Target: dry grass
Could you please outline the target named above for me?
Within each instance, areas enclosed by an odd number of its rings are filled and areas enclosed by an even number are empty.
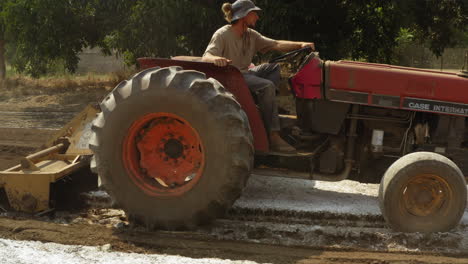
[[[59,75],[42,77],[38,79],[35,79],[27,76],[15,74],[11,74],[2,82],[0,82],[0,89],[5,90],[11,93],[25,96],[43,94],[53,94],[71,92],[90,92],[98,90],[104,90],[108,91],[114,88],[118,83],[132,75],[133,72],[127,71],[122,71],[105,74],[99,74],[89,73],[85,75]]]
[[[7,77],[5,81],[0,82],[0,111],[54,111],[77,112],[81,111],[86,105],[101,102],[103,99],[119,82],[132,76],[132,72],[116,72],[107,74],[94,74],[90,73],[83,75],[60,75],[48,76],[37,79],[31,78],[27,76],[15,74]]]

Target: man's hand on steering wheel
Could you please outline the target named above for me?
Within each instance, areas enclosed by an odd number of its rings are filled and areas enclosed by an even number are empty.
[[[273,58],[268,62],[271,63],[288,62],[289,66],[288,66],[291,72],[296,72],[302,68],[315,54],[312,53],[315,51],[315,46],[313,42],[300,42],[301,49],[294,50],[280,56]]]
[[[315,51],[315,44],[312,42],[303,42],[301,45],[301,49],[304,48],[309,47],[313,50],[311,51]]]
[[[274,58],[269,61],[269,63],[282,62],[288,60],[296,60],[298,55],[302,55],[299,57],[303,57],[307,55],[311,52],[315,50],[314,47],[315,49],[314,43],[303,42],[300,46],[304,46],[300,49],[294,50],[277,57]]]

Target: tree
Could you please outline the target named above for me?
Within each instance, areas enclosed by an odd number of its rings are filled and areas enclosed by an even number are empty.
[[[258,0],[256,1],[263,9],[259,26],[262,32],[275,38],[281,38],[314,41],[323,56],[328,59],[339,59],[349,57],[353,59],[361,59],[372,62],[392,63],[395,58],[395,50],[402,31],[416,32],[415,38],[428,43],[433,53],[437,55],[441,54],[445,48],[457,44],[463,35],[468,29],[468,2],[464,0],[410,0],[404,1],[392,0],[386,1],[364,0],[286,0],[282,1]]]
[[[389,64],[392,62],[393,52],[396,45],[396,40],[400,31],[401,25],[401,11],[398,7],[396,1],[384,1],[362,0],[360,1],[352,1],[346,2],[347,9],[349,10],[346,23],[350,25],[352,29],[352,33],[348,41],[351,48],[351,57],[354,59],[364,59],[370,62],[380,62]]]
[[[3,30],[0,27],[0,81],[5,79],[6,75],[6,71],[5,54],[5,43]],[[0,26],[1,27],[1,24]]]
[[[6,3],[7,2],[4,1],[0,2],[0,81],[4,80],[6,76],[6,72],[5,53],[5,46],[6,40],[5,42],[4,25],[3,14],[4,14],[3,10]]]
[[[132,64],[136,62],[136,58],[145,56],[166,57],[177,55],[188,55],[201,56],[201,55],[215,29],[223,24],[220,12],[221,1],[207,0],[192,1],[188,0],[173,0],[169,1],[163,0],[136,0],[128,9],[128,16],[122,17],[122,22],[120,27],[114,29],[106,39],[106,44],[110,47],[114,48],[121,54],[122,54],[128,63]],[[208,5],[212,2],[220,2],[212,6]]]
[[[468,2],[464,0],[436,0],[416,1],[412,1],[408,2],[406,13],[413,19],[413,26],[417,31],[418,38],[421,42],[426,40],[429,44],[430,50],[437,56],[441,56],[445,48],[456,45],[458,40],[456,37],[460,31],[468,31]]]
[[[277,39],[282,39],[300,41],[310,41],[314,42],[322,57],[328,59],[340,59],[347,56],[349,52],[349,48],[347,40],[350,36],[352,31],[351,27],[346,22],[348,11],[342,1],[318,0],[289,0],[281,1],[260,0],[256,1],[263,11],[260,14],[260,20],[258,24],[258,30],[267,36]]]
[[[47,72],[51,64],[60,61],[64,63],[66,69],[71,72],[75,70],[79,60],[77,55],[84,47],[96,45],[101,34],[95,22],[95,11],[93,7],[94,1],[89,0],[73,1],[33,0],[10,0],[3,5],[4,36],[8,39],[9,45],[15,49],[11,64],[18,71],[27,73],[37,77]]]
[[[115,28],[111,35],[107,37],[107,44],[116,49],[124,56],[129,63],[134,63],[136,58],[146,56],[167,57],[175,55],[191,55],[198,56],[202,55],[214,31],[226,23],[221,12],[221,6],[227,0],[198,0],[194,1],[182,0],[165,1],[161,0],[150,0],[146,1],[138,0],[129,9],[128,16],[123,16],[121,26]],[[321,52],[326,58],[336,59],[344,57],[347,46],[341,40],[346,38],[350,29],[345,22],[345,6],[339,1],[315,0],[293,0],[277,1],[259,0],[255,2],[264,10],[260,14],[261,18],[257,29],[267,36],[277,39],[312,41],[317,42]]]
[[[226,23],[220,10],[225,0],[92,0],[67,1],[41,0],[0,0],[0,79],[5,67],[4,50],[6,45],[10,63],[18,71],[28,73],[36,77],[46,73],[55,62],[60,60],[71,73],[77,68],[78,54],[86,46],[100,46],[108,55],[114,49],[131,64],[136,63],[136,58],[145,56],[166,57],[177,55],[188,55],[201,56],[214,31]],[[277,39],[314,41],[323,58],[335,60],[345,58],[361,59],[372,62],[391,63],[402,29],[412,33],[421,40],[429,40],[431,50],[439,56],[445,48],[456,43],[456,39],[468,30],[468,5],[465,0],[411,0],[405,1],[391,0],[387,1],[365,0],[285,0],[281,1],[257,0],[256,2],[263,10],[260,14],[261,19],[258,24],[258,30],[267,36]]]

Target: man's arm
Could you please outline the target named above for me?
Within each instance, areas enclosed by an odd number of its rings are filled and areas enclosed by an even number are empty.
[[[226,58],[218,56],[213,55],[208,52],[206,52],[202,58],[202,62],[207,62],[214,63],[215,65],[220,67],[229,65],[232,61]]]
[[[281,40],[276,40],[276,45],[272,47],[272,50],[280,51],[282,52],[286,52],[303,48],[308,47],[309,47],[313,50],[315,50],[315,46],[313,42],[300,42]]]

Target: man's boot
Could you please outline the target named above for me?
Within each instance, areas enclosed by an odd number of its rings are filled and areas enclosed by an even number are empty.
[[[275,131],[270,133],[270,150],[274,152],[291,153],[295,153],[296,151],[296,149],[281,138],[278,132]]]

